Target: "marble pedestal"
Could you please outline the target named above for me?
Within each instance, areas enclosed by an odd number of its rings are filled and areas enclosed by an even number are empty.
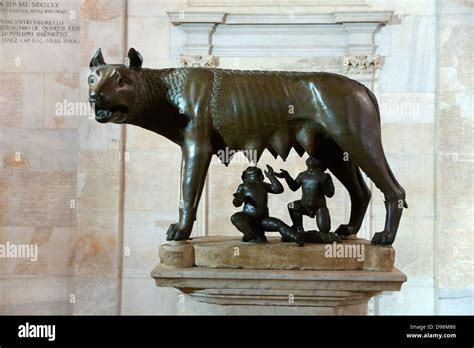
[[[183,294],[179,308],[181,314],[276,315],[366,315],[369,298],[383,291],[399,291],[407,276],[393,267],[394,259],[394,251],[392,247],[371,246],[368,241],[360,239],[347,240],[338,245],[310,244],[300,247],[291,243],[281,243],[278,238],[270,238],[268,244],[260,245],[242,243],[238,238],[224,237],[205,237],[178,244],[165,244],[160,247],[161,264],[154,269],[151,274],[158,287],[170,287],[178,289]]]

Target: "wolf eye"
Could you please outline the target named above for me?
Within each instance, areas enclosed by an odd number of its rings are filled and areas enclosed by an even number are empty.
[[[124,84],[124,81],[122,77],[119,77],[117,80],[117,82],[120,86]]]
[[[93,85],[96,81],[95,77],[94,76],[90,76],[88,79],[88,83],[91,85]]]

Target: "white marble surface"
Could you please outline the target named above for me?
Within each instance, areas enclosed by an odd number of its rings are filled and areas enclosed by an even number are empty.
[[[380,90],[383,92],[420,92],[426,93],[435,91],[436,67],[436,27],[436,16],[412,16],[408,15],[402,18],[400,24],[393,24],[382,28],[376,36],[377,54],[385,57],[385,63],[379,77]]]

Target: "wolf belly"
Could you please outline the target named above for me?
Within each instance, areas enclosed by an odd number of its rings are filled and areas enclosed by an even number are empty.
[[[314,154],[317,138],[317,133],[327,116],[327,106],[320,101],[322,93],[318,83],[319,78],[317,73],[257,72],[242,71],[214,70],[214,74],[212,95],[210,100],[213,125],[224,141],[225,145],[237,150],[257,150],[259,156],[266,147],[275,155],[279,155],[285,159],[293,146],[300,152]]]

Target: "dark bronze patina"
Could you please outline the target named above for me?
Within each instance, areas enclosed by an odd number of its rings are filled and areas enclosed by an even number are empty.
[[[258,243],[267,242],[265,235],[265,231],[278,231],[284,240],[294,242],[302,246],[304,243],[304,231],[300,231],[294,230],[289,226],[279,219],[269,216],[268,201],[268,193],[280,194],[284,191],[283,187],[276,177],[272,168],[268,164],[265,173],[271,184],[264,182],[264,178],[261,170],[257,167],[253,166],[249,167],[243,172],[242,177],[243,183],[239,185],[237,190],[234,194],[233,205],[238,207],[244,204],[243,211],[232,215],[231,220],[234,226],[244,234],[242,241],[247,242]]]
[[[300,187],[302,190],[302,199],[288,203],[289,214],[293,223],[292,228],[299,232],[305,232],[303,226],[303,216],[316,217],[316,221],[319,231],[307,231],[312,233],[304,234],[308,237],[304,241],[311,242],[321,243],[339,241],[336,235],[330,232],[331,227],[331,223],[329,211],[326,205],[326,196],[330,198],[334,196],[334,187],[332,179],[330,175],[324,172],[325,168],[322,168],[321,162],[314,157],[310,157],[306,160],[307,170],[301,173],[294,180],[286,170],[283,170],[279,173],[275,173],[276,177],[284,178],[292,191],[297,191]]]
[[[362,177],[360,167],[385,195],[386,217],[384,230],[375,234],[371,242],[377,244],[390,244],[394,241],[405,202],[405,192],[395,178],[388,164],[382,148],[379,110],[375,96],[363,85],[346,77],[330,73],[242,71],[200,68],[141,69],[143,60],[140,54],[132,48],[128,53],[129,61],[126,65],[107,65],[99,49],[90,62],[89,94],[98,122],[126,123],[142,127],[162,135],[179,145],[182,151],[181,182],[182,200],[178,223],[171,225],[167,233],[169,241],[189,239],[211,157],[220,150],[255,150],[258,158],[265,149],[285,160],[293,147],[300,156],[305,153],[318,158],[341,182],[349,192],[352,206],[349,223],[338,227],[336,231],[339,235],[356,234],[361,226],[370,198],[370,192]],[[221,158],[226,166],[231,158]]]

